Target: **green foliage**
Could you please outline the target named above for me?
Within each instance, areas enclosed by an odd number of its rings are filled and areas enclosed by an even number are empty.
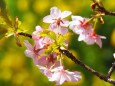
[[[42,32],[41,31],[39,35],[41,36],[45,36],[50,38],[54,40],[56,40],[56,35],[53,31],[45,30]]]

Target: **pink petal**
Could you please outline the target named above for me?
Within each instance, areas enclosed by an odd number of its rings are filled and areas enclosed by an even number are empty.
[[[95,41],[98,46],[99,44],[100,49],[102,46],[102,42],[100,37],[98,37],[98,39],[97,37]]]
[[[36,31],[39,32],[43,31],[44,30],[40,27],[42,26],[36,26]]]
[[[46,65],[47,64],[47,60],[46,56],[41,56],[39,60],[38,58],[38,65]]]
[[[52,18],[56,19],[60,17],[61,11],[56,7],[52,7],[50,10],[50,14],[52,17]]]
[[[100,36],[100,38],[105,39],[107,38],[104,36]]]
[[[61,13],[61,19],[62,19],[72,14],[73,13],[69,11],[65,11]]]
[[[28,42],[30,41],[25,40],[24,43],[26,47],[30,50],[33,50],[33,46]]]
[[[48,23],[52,23],[56,20],[53,20],[53,17],[50,15],[47,16],[43,18],[43,22]]]
[[[60,33],[63,35],[67,33],[68,31],[68,29],[66,28],[60,28]]]
[[[33,58],[34,56],[34,55],[33,51],[28,50],[24,50],[26,51],[24,52],[27,57],[29,57]]]
[[[78,38],[78,41],[86,40],[85,39],[86,36],[82,34],[80,34]]]
[[[48,77],[48,79],[52,77],[52,74],[50,70],[46,67],[38,65],[35,65],[41,70],[39,71]]]
[[[84,42],[85,42],[89,45],[94,44],[95,43],[95,39],[91,37],[86,37],[88,38],[85,38]]]
[[[35,65],[38,65],[38,55],[34,54],[34,57],[32,58],[34,62]]]
[[[72,20],[84,21],[82,20],[85,19],[81,17],[81,16],[72,16]]]

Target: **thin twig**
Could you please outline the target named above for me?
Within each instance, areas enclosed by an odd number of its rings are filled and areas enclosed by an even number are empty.
[[[83,63],[74,56],[67,50],[65,50],[59,49],[61,53],[62,53],[72,60],[74,62],[85,69],[89,71],[101,79],[105,81],[115,85],[115,80],[113,80],[99,73],[90,67]]]
[[[20,35],[27,37],[32,38],[32,35],[30,34],[25,33],[21,32],[17,34]]]
[[[109,70],[108,73],[109,74],[105,77],[110,78],[111,74],[112,74],[115,68],[115,62],[113,63],[112,64],[112,65]]]
[[[106,10],[106,8],[102,5],[101,1],[99,2],[95,1],[97,0],[91,0],[96,4],[94,5],[98,7],[94,10],[101,13],[105,13],[103,14],[108,15],[115,16],[115,12],[113,12]]]

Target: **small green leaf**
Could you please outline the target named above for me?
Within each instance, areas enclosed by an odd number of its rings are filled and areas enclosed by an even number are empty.
[[[38,35],[43,36],[45,36],[50,38],[54,40],[56,40],[56,34],[52,31],[50,31],[46,30],[42,32]]]
[[[8,30],[6,34],[5,33],[5,37],[9,37],[13,35],[14,35],[14,31],[13,28],[8,28]]]
[[[52,39],[56,40],[56,34],[52,31],[51,30],[48,34],[48,36]]]
[[[65,37],[61,35],[58,37],[57,44],[61,46],[62,46],[64,42],[65,38]]]

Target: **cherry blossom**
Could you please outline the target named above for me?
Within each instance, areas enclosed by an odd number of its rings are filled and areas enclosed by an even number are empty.
[[[69,24],[69,22],[63,19],[66,17],[72,14],[71,13],[70,11],[65,11],[61,12],[57,7],[52,7],[50,10],[50,15],[47,16],[43,18],[43,22],[50,23],[58,25],[65,26],[67,27]]]
[[[102,47],[102,43],[101,39],[106,39],[106,37],[105,36],[101,36],[96,34],[92,27],[92,25],[89,21],[88,23],[88,18],[83,18],[80,16],[72,16],[72,21],[70,23],[70,29],[77,34],[79,34],[78,41],[83,41],[87,43],[89,45],[96,43],[98,46],[99,44],[100,49]]]
[[[60,67],[57,67],[51,70],[53,73],[51,78],[49,78],[49,81],[55,81],[57,85],[60,85],[67,81],[71,82],[75,82],[80,80],[81,78],[80,73],[78,72],[71,72],[67,70],[65,70],[64,71],[63,66],[58,66]]]
[[[101,39],[106,39],[106,37],[105,36],[101,36],[95,33],[95,31],[91,31],[93,32],[88,35],[87,36],[84,40],[87,44],[92,44],[97,43],[95,44],[99,45],[100,49],[102,47],[102,43]]]
[[[35,64],[38,64],[38,55],[42,54],[43,53],[43,49],[39,50],[36,50],[34,45],[33,47],[27,40],[26,40],[24,43],[27,48],[25,51],[26,56],[31,57],[34,61]]]
[[[36,65],[40,70],[40,72],[47,76],[48,80],[49,79],[52,77],[52,73],[50,69],[44,66]]]
[[[91,25],[88,21],[87,23],[88,19],[89,18],[83,18],[80,16],[72,16],[72,21],[70,22],[70,26],[69,26],[71,30],[77,34],[86,33],[90,33],[92,28],[92,23]]]
[[[61,10],[60,10],[56,7],[52,7],[50,10],[50,15],[47,16],[43,18],[43,22],[48,23],[50,23],[50,25],[49,29],[52,30],[57,34],[64,34],[68,31],[67,28],[63,28],[59,26],[62,26],[67,27],[69,25],[69,21],[65,20],[64,18],[65,18],[70,15],[71,15],[71,12],[69,11],[65,11],[61,12]]]

